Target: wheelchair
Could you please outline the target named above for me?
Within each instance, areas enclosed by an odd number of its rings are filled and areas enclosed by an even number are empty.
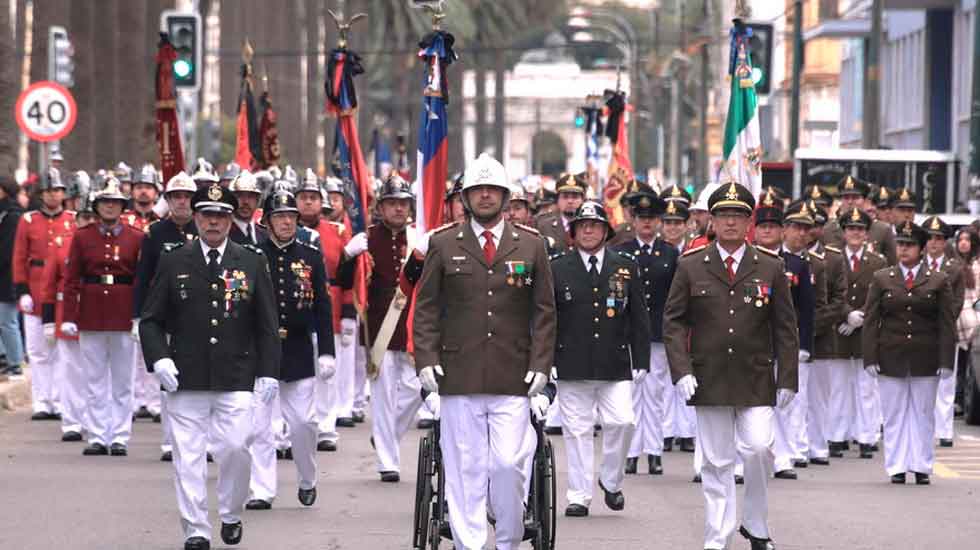
[[[437,550],[442,539],[452,540],[452,535],[448,520],[448,508],[445,498],[445,484],[439,440],[440,434],[440,424],[437,419],[429,432],[420,440],[419,449],[413,534],[413,550]],[[543,423],[532,421],[537,437],[537,446],[534,453],[530,490],[525,511],[523,540],[532,542],[534,550],[553,550],[555,546],[556,510],[555,500],[556,490],[556,474],[554,454],[551,443],[543,432]]]

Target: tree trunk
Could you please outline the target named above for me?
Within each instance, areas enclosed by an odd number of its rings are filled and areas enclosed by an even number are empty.
[[[495,156],[502,163],[506,164],[507,153],[505,149],[506,114],[505,110],[506,106],[505,88],[506,68],[505,54],[502,49],[497,49],[494,54],[495,93],[494,96],[494,134]]]
[[[487,147],[486,139],[487,115],[486,76],[486,67],[483,61],[485,55],[481,53],[473,52],[473,69],[475,72],[475,77],[474,81],[476,89],[475,98],[475,146],[474,157],[479,156]]]
[[[13,111],[16,98],[19,93],[20,65],[16,58],[16,33],[10,33],[10,2],[16,0],[1,0],[0,5],[0,112],[5,116],[0,116],[0,173],[7,177],[12,174],[17,167],[17,152],[19,133],[15,120],[10,115]]]

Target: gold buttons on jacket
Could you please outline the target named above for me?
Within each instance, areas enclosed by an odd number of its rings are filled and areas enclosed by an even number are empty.
[[[218,320],[216,319],[211,319],[211,326],[217,326],[218,324]]]
[[[209,339],[209,343],[213,345],[217,344],[218,343],[218,339],[216,337],[212,337]]]

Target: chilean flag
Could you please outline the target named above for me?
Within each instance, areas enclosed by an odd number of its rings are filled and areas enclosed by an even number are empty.
[[[443,196],[447,177],[448,145],[447,139],[448,129],[447,107],[448,99],[448,86],[445,78],[445,69],[457,58],[453,50],[454,36],[443,31],[434,31],[422,39],[418,56],[425,64],[425,78],[417,154],[417,191],[416,195],[417,229],[419,235],[438,225],[442,219]]]
[[[353,78],[364,72],[358,55],[342,47],[331,51],[327,69],[327,78],[325,89],[327,98],[326,109],[328,114],[338,119],[336,134],[336,146],[343,175],[354,181],[353,204],[349,214],[354,235],[366,230],[368,223],[368,209],[372,194],[372,180],[360,146],[356,123],[357,98]],[[369,273],[368,259],[366,254],[361,254],[357,259],[354,284],[354,297],[355,305],[362,314],[367,306],[367,284]]]

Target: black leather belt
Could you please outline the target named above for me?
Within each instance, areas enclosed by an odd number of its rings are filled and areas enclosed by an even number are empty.
[[[31,259],[29,262],[30,266],[39,267],[43,267],[45,264],[45,260],[41,259]]]
[[[89,284],[116,285],[132,285],[134,280],[132,276],[122,275],[103,275],[99,276],[86,276],[82,278],[83,282]]]

